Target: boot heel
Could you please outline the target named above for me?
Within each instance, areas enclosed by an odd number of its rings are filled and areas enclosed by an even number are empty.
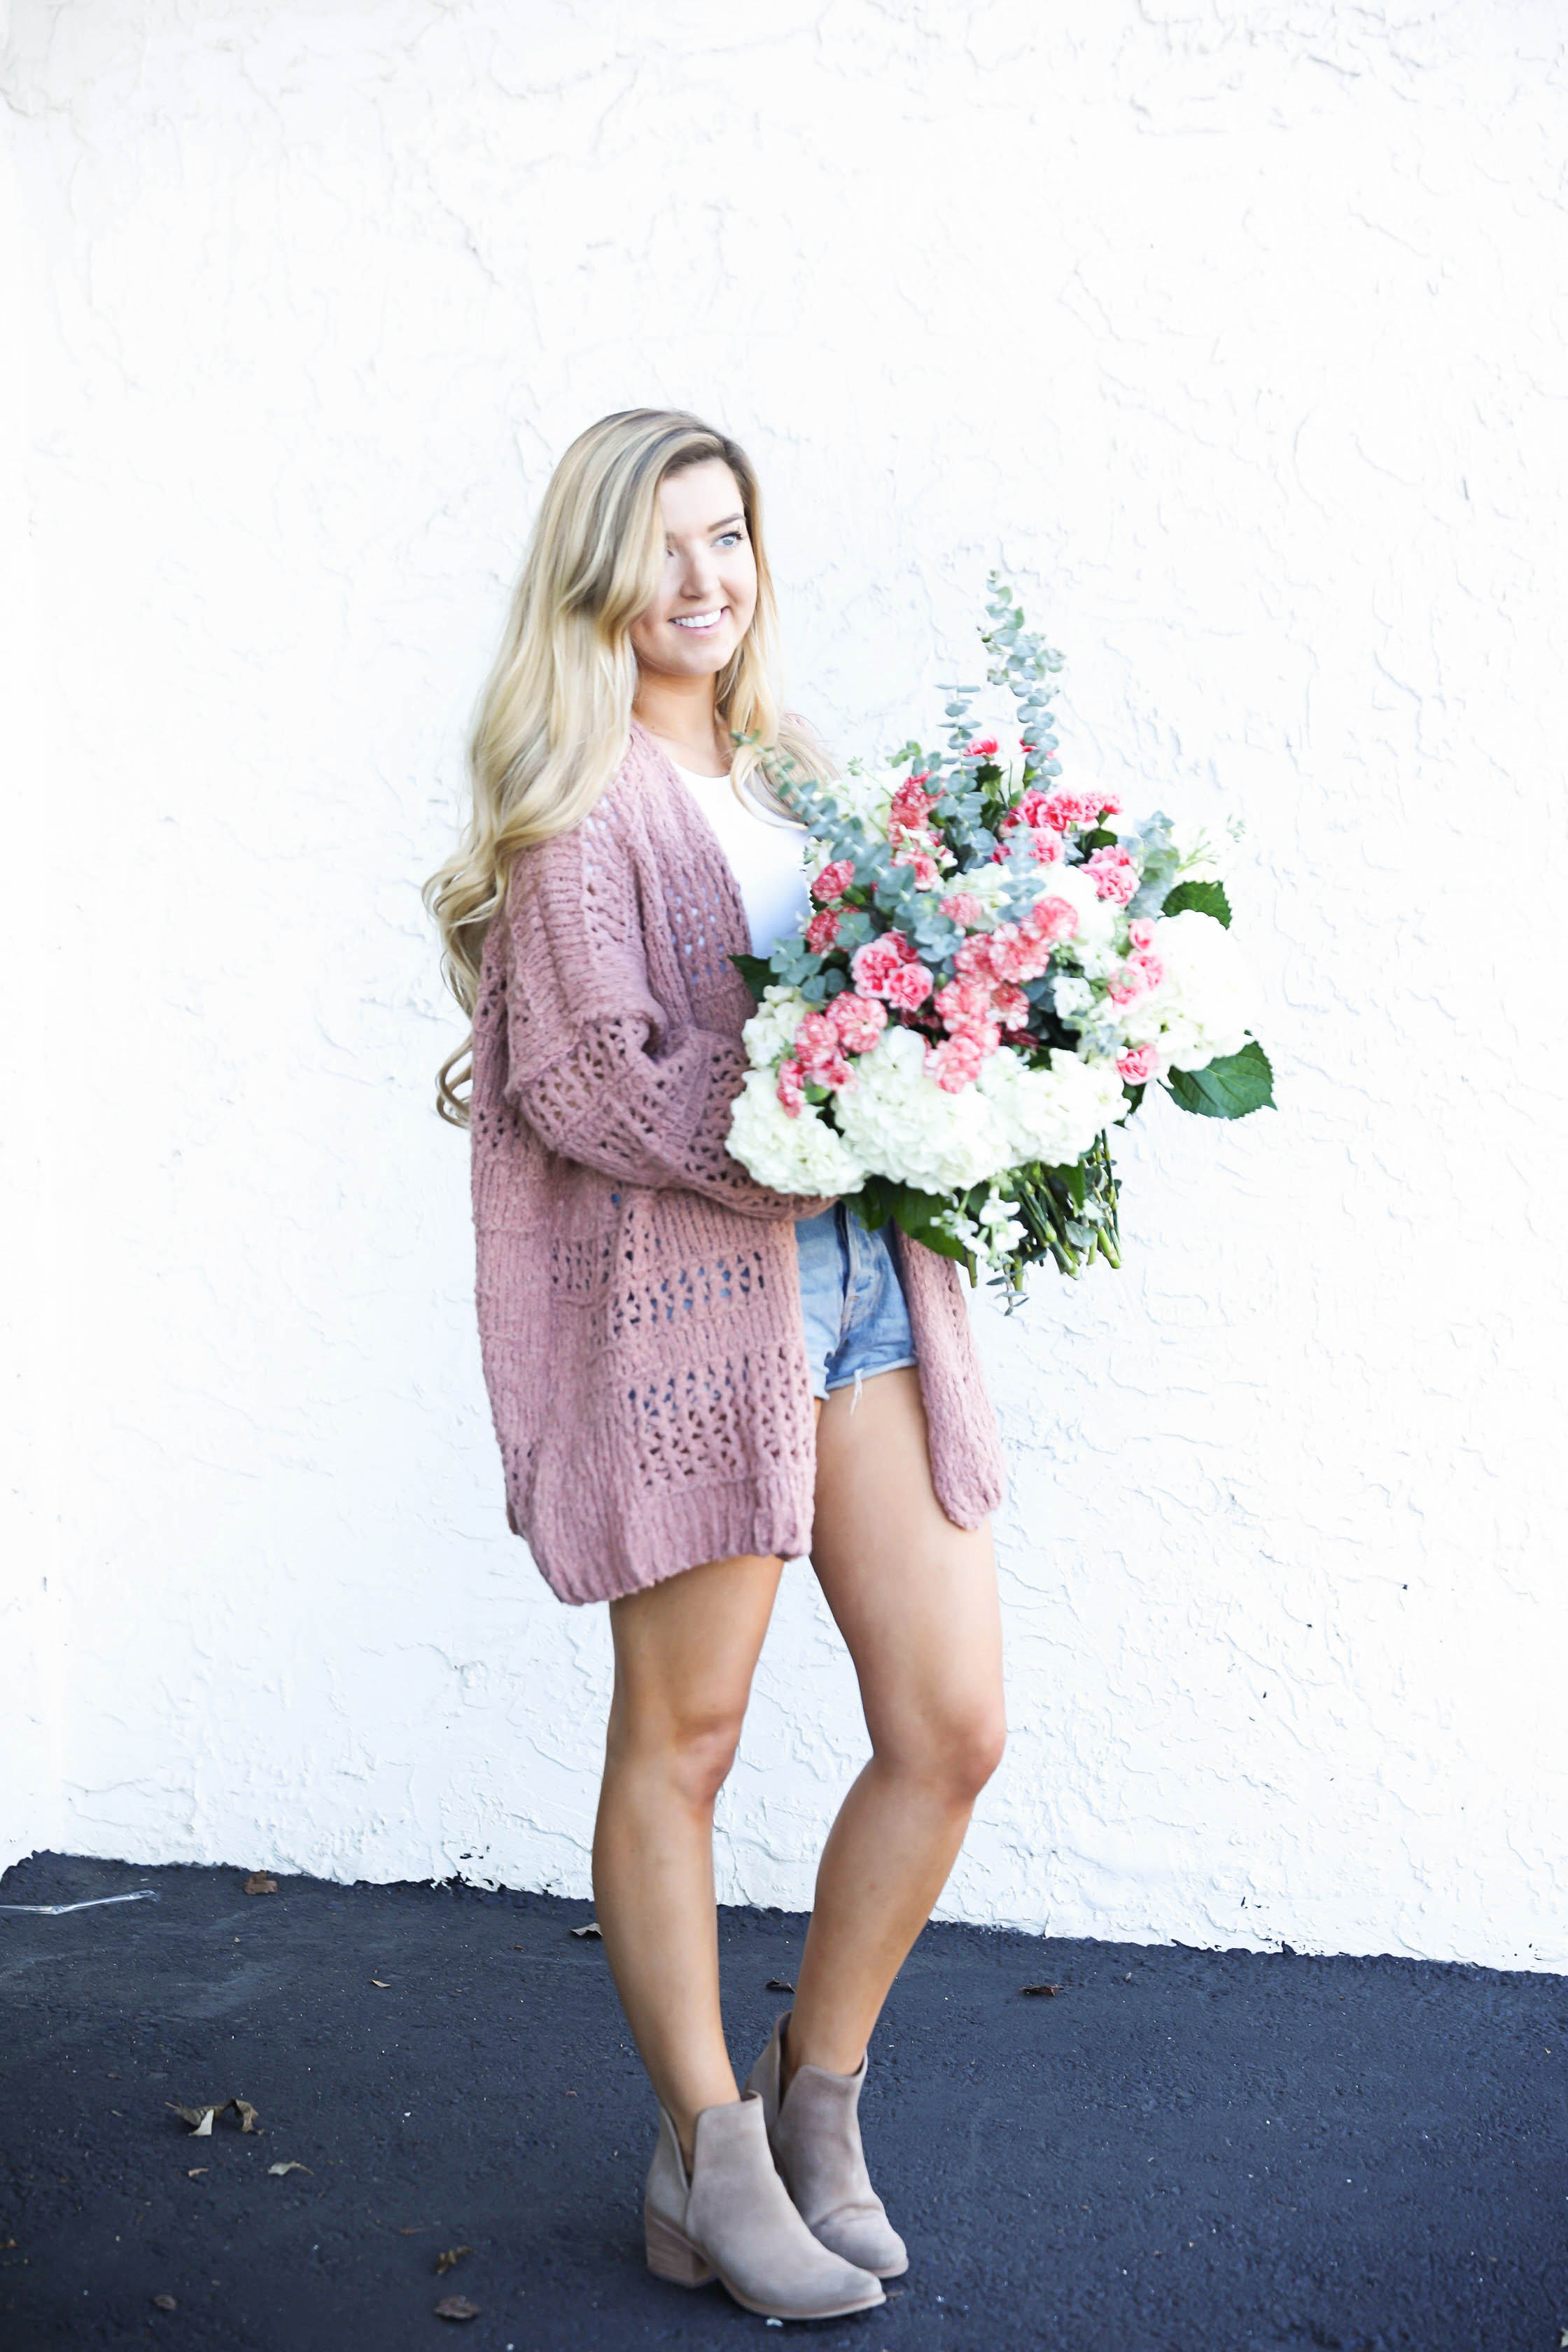
[[[645,2241],[647,2266],[657,2277],[694,2289],[710,2282],[716,2274],[712,2267],[689,2241],[667,2222],[651,2213],[645,2214]]]

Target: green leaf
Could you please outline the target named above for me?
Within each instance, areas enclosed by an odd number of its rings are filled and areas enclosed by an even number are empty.
[[[859,1192],[853,1196],[858,1214],[870,1231],[880,1230],[893,1214],[894,1197],[899,1188],[889,1180],[874,1175],[868,1175]]]
[[[765,988],[774,982],[776,977],[767,959],[750,954],[731,952],[730,959],[740,972],[755,1002],[761,1004]]]
[[[1228,929],[1231,919],[1231,909],[1223,884],[1217,881],[1188,880],[1177,884],[1165,898],[1161,912],[1167,916],[1188,910],[1199,911],[1214,918]]]
[[[1260,1108],[1274,1108],[1271,1065],[1258,1041],[1250,1038],[1239,1053],[1216,1059],[1199,1071],[1173,1070],[1165,1082],[1172,1096],[1183,1108],[1193,1114],[1230,1119],[1241,1118]]]
[[[938,1226],[934,1221],[939,1213],[945,1213],[952,1204],[945,1199],[917,1192],[905,1187],[894,1209],[894,1219],[903,1232],[936,1254],[947,1256],[973,1270],[970,1252],[950,1233]]]
[[[1083,845],[1091,852],[1118,845],[1118,837],[1115,832],[1102,825],[1098,825],[1082,835]]]
[[[901,1230],[933,1251],[970,1266],[970,1253],[936,1222],[952,1206],[952,1196],[933,1196],[894,1181],[868,1175],[860,1192],[853,1197],[858,1214],[870,1230],[877,1231],[890,1221],[896,1223]]]

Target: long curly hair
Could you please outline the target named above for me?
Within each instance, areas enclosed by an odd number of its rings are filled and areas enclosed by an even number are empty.
[[[669,473],[715,458],[727,464],[738,483],[756,565],[757,598],[752,624],[716,682],[716,709],[737,741],[731,773],[737,789],[782,814],[791,813],[776,786],[791,772],[825,779],[832,768],[806,727],[780,710],[777,611],[761,530],[760,491],[752,465],[736,442],[688,412],[639,408],[608,415],[582,433],[558,462],[545,492],[510,606],[500,649],[482,692],[468,749],[472,797],[458,847],[424,886],[423,898],[440,933],[443,977],[471,1023],[488,927],[503,904],[514,856],[582,820],[614,777],[628,743],[637,673],[628,629],[657,594],[665,545],[658,488]],[[468,1126],[472,1031],[437,1074],[437,1108],[452,1125]]]

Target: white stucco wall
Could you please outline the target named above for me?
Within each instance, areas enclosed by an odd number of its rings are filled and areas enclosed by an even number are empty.
[[[44,1467],[58,1423],[49,1362],[52,1337],[47,1283],[39,1278],[43,1255],[52,1255],[48,1069],[54,1052],[46,983],[58,944],[58,916],[37,880],[52,856],[46,792],[45,699],[39,691],[37,585],[28,524],[26,340],[17,324],[37,313],[36,253],[24,225],[13,154],[9,143],[0,146],[0,708],[3,711],[5,773],[5,839],[10,878],[0,937],[0,1081],[6,1107],[0,1153],[0,1232],[5,1233],[6,1350],[0,1365],[0,1867],[20,1851],[54,1841],[58,1794],[57,1679],[60,1645],[52,1618],[59,1599],[52,1496],[58,1477]]]
[[[795,695],[849,752],[900,740],[930,677],[979,673],[970,630],[997,559],[1068,659],[1067,773],[1249,825],[1232,873],[1283,1108],[1229,1131],[1162,1109],[1123,1153],[1128,1268],[977,1319],[1014,1465],[1001,1519],[1014,1738],[945,1899],[949,1913],[1069,1932],[1568,1965],[1560,1361],[1565,1298],[1562,1020],[1565,76],[1561,14],[1548,0],[1379,5],[795,0],[545,5],[545,0],[29,0],[12,9],[5,89],[31,243],[19,257],[33,540],[12,581],[13,930],[10,1211],[28,1399],[5,1605],[13,1705],[3,1860],[32,1845],[385,1877],[447,1874],[583,1892],[608,1668],[605,1614],[559,1607],[506,1528],[473,1328],[465,1145],[431,1115],[430,1072],[454,1035],[416,891],[454,824],[463,729],[548,466],[584,422],[638,400],[695,404],[752,446],[767,486]],[[804,1905],[823,1827],[863,1751],[849,1675],[804,1564],[791,1567],[721,1827],[726,1895]]]

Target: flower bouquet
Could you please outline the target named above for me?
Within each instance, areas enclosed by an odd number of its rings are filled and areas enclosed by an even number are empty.
[[[848,1196],[871,1228],[892,1220],[928,1246],[991,1272],[1015,1303],[1031,1265],[1047,1258],[1074,1276],[1099,1255],[1118,1265],[1117,1188],[1107,1139],[1157,1082],[1186,1111],[1232,1119],[1272,1102],[1270,1063],[1247,1027],[1247,979],[1228,935],[1230,904],[1204,838],[1183,839],[1163,814],[1125,822],[1115,794],[1061,789],[1050,713],[1062,658],[1028,632],[1010,588],[994,573],[988,612],[989,681],[1011,691],[1016,725],[994,731],[973,724],[974,688],[949,688],[947,749],[905,744],[887,771],[827,786],[793,774],[774,780],[825,859],[810,887],[818,911],[768,957],[735,956],[759,1007],[743,1030],[750,1067],[733,1109],[727,1148],[757,1180],[785,1192]]]

